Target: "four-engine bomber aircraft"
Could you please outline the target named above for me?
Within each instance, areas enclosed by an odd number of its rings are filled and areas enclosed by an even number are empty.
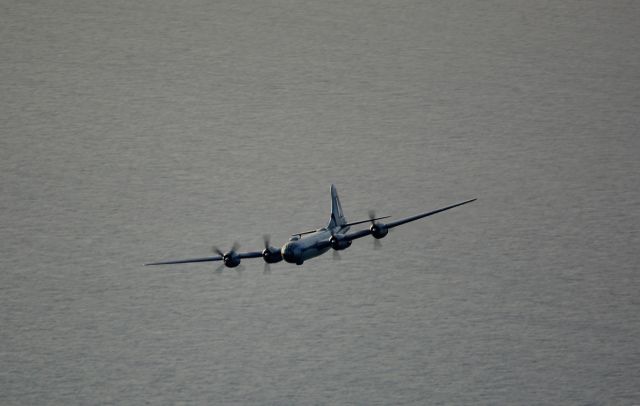
[[[225,252],[216,247],[212,248],[218,255],[209,257],[149,263],[144,265],[159,265],[219,261],[223,262],[221,269],[225,266],[231,268],[238,267],[242,259],[262,257],[265,262],[265,271],[270,264],[284,261],[301,265],[305,261],[325,253],[330,249],[334,249],[334,254],[349,247],[353,240],[370,235],[375,238],[374,243],[379,244],[378,240],[386,236],[389,230],[395,227],[472,202],[477,199],[469,200],[436,210],[422,213],[387,223],[377,222],[391,216],[376,217],[373,211],[369,211],[369,219],[348,223],[343,213],[335,186],[331,184],[331,216],[327,225],[319,229],[293,234],[287,243],[280,249],[270,246],[268,236],[264,237],[265,245],[264,250],[251,252],[237,252],[239,247],[236,242],[229,251]],[[349,233],[350,226],[371,222],[370,228]]]

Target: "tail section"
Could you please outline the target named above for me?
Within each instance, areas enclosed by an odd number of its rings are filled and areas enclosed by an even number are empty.
[[[347,222],[343,212],[337,192],[335,185],[331,184],[331,217],[327,228],[341,227],[348,223]]]

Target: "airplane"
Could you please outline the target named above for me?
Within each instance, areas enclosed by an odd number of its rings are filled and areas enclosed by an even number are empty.
[[[265,261],[265,271],[269,270],[269,265],[283,261],[301,266],[306,261],[323,254],[332,249],[334,250],[334,257],[339,258],[338,252],[349,248],[353,241],[370,235],[374,238],[374,247],[378,248],[380,244],[378,240],[384,238],[391,229],[404,224],[473,202],[476,198],[442,208],[393,221],[386,223],[378,222],[391,216],[376,217],[373,211],[369,211],[369,219],[349,223],[344,215],[335,185],[330,186],[331,200],[331,209],[330,218],[326,226],[321,228],[302,232],[291,235],[289,241],[279,248],[270,245],[268,236],[264,235],[264,247],[263,251],[238,252],[239,244],[235,242],[230,250],[225,252],[216,247],[212,249],[217,255],[208,257],[148,263],[143,265],[161,265],[221,261],[220,272],[224,267],[233,268],[238,267],[242,259],[261,258]],[[350,227],[371,222],[370,228],[349,233]]]

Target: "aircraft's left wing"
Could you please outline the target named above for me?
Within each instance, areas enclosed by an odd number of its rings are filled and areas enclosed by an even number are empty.
[[[459,203],[443,208],[428,212],[423,213],[413,216],[405,218],[392,222],[386,224],[387,228],[391,229],[397,226],[401,225],[429,216],[451,209],[462,205],[470,203],[476,200],[475,198],[470,200]]]
[[[465,204],[470,203],[477,199],[472,199],[467,201],[466,201],[449,206],[439,209],[427,212],[422,213],[385,224],[386,228],[390,229],[407,223],[442,212]],[[360,238],[364,237],[371,234],[371,229],[365,229],[341,236],[344,239],[350,241]]]

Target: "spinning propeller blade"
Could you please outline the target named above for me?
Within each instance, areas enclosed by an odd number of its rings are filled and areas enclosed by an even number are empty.
[[[379,239],[373,238],[373,250],[377,250],[381,249],[383,245]],[[375,210],[369,210],[368,213],[370,220],[371,224],[375,224],[376,216]]]
[[[240,244],[236,241],[235,240],[230,250],[230,252],[235,252],[240,248]]]

